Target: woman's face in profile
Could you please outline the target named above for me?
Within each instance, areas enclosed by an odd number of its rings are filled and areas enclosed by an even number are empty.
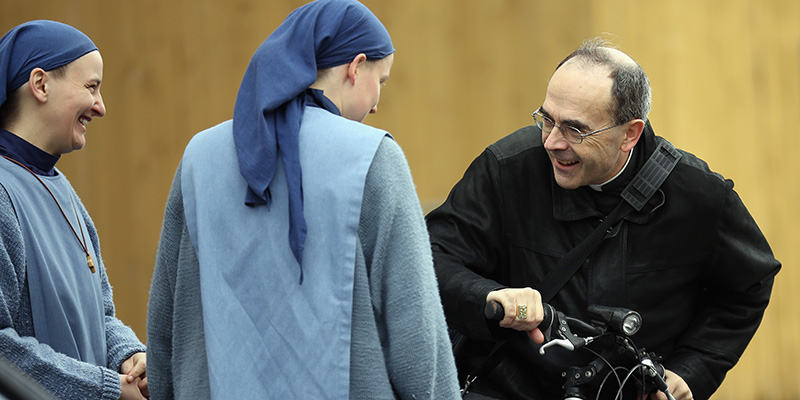
[[[389,78],[391,68],[393,63],[394,55],[392,54],[382,59],[375,61],[367,61],[358,67],[358,74],[354,85],[342,107],[342,116],[348,119],[360,122],[364,121],[368,114],[377,112],[377,108],[380,97],[381,87]]]
[[[64,154],[84,147],[88,123],[94,118],[105,116],[105,106],[100,93],[100,87],[103,75],[103,61],[99,51],[92,51],[70,63],[67,67],[65,77],[54,77],[48,81],[49,94],[48,99],[48,118],[52,120],[48,124],[55,129],[44,150],[54,155]]]

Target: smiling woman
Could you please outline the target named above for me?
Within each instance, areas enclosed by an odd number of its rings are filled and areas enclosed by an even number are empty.
[[[0,81],[7,85],[0,92],[0,193],[0,272],[0,349],[4,357],[31,376],[59,398],[78,398],[143,399],[148,392],[145,374],[145,347],[131,330],[115,317],[111,288],[100,253],[97,233],[87,211],[67,179],[55,166],[61,155],[84,147],[87,122],[106,113],[99,90],[104,64],[97,48],[85,34],[70,26],[52,21],[33,21],[14,28],[0,39]],[[6,93],[12,93],[7,104]]]
[[[30,85],[35,98],[40,106],[41,118],[35,120],[36,124],[28,130],[13,123],[9,125],[9,130],[25,135],[26,132],[31,131],[31,142],[52,155],[57,156],[81,149],[86,145],[86,126],[93,118],[104,116],[106,111],[100,92],[100,86],[103,74],[103,61],[99,51],[92,51],[74,61],[64,68],[63,76],[48,73],[40,68],[31,71]]]

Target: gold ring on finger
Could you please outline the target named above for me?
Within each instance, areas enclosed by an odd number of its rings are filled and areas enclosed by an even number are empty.
[[[527,319],[528,315],[528,310],[527,305],[519,305],[517,308],[517,319],[523,320]]]

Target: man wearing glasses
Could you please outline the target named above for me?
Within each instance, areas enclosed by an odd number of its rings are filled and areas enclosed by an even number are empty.
[[[491,398],[551,399],[563,397],[564,372],[571,366],[584,366],[597,357],[588,352],[571,352],[553,346],[540,356],[542,308],[543,300],[567,315],[588,321],[587,307],[591,304],[631,308],[641,314],[644,324],[633,338],[636,344],[663,357],[669,391],[678,399],[707,399],[719,387],[727,371],[733,367],[757,329],[769,300],[774,276],[781,268],[764,237],[733,188],[733,182],[711,171],[706,163],[689,153],[675,149],[664,139],[656,136],[647,119],[651,102],[650,85],[644,70],[628,56],[600,40],[591,40],[564,59],[551,77],[543,103],[533,114],[535,124],[521,129],[489,146],[470,166],[444,203],[427,216],[439,286],[449,326],[467,339],[464,352],[456,357],[461,380],[470,374],[470,395],[482,394]],[[551,272],[570,266],[560,261],[612,215],[620,217],[599,238],[589,256],[580,259],[562,283],[552,284]],[[483,307],[490,299],[502,304],[506,317],[498,323],[484,318]],[[652,157],[655,164],[668,164],[661,181],[641,172]],[[600,398],[614,398],[619,384],[610,382],[600,391],[601,378],[591,383]],[[675,156],[670,164],[654,155],[667,147]],[[590,347],[601,353],[603,344],[597,342]],[[666,398],[663,393],[653,394],[650,399]],[[486,359],[492,348],[498,354]],[[636,395],[636,387],[624,391]]]

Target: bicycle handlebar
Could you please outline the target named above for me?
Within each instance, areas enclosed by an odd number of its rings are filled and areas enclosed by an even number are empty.
[[[591,325],[579,319],[568,317],[548,303],[542,303],[544,317],[538,327],[545,336],[545,343],[539,348],[539,353],[543,355],[546,349],[553,346],[561,346],[571,351],[587,345],[610,331],[622,337],[626,338],[636,333],[641,326],[642,318],[637,312],[623,308],[592,305],[587,311],[598,319],[591,321],[596,325]],[[643,373],[649,377],[657,389],[665,393],[670,400],[674,400],[665,381],[665,368],[642,349],[635,355],[639,360],[640,365],[644,368]],[[499,321],[505,319],[505,311],[501,303],[491,299],[485,304],[484,313],[486,319]],[[571,331],[571,326],[586,333],[586,337],[578,336]]]

